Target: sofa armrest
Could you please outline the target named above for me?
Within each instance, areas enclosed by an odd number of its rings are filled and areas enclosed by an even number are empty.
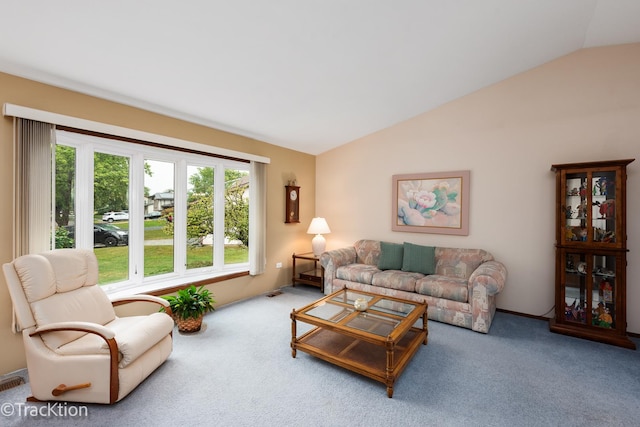
[[[338,267],[345,265],[356,263],[356,251],[354,246],[328,251],[323,253],[320,258],[320,263],[324,270],[324,286],[325,294],[330,294],[333,290],[333,286],[332,288],[333,281],[336,277],[336,271]]]
[[[489,296],[495,295],[503,290],[507,277],[507,271],[505,266],[501,263],[497,261],[488,261],[481,264],[471,275],[469,279],[469,291],[472,292],[475,286],[480,285],[485,287]]]

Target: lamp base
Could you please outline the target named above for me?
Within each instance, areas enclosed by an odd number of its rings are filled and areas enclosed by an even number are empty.
[[[326,245],[326,241],[324,237],[320,234],[317,234],[312,240],[312,245],[314,256],[318,257],[325,251]]]

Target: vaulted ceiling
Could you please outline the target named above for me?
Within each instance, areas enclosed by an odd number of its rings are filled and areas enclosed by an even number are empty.
[[[12,1],[0,5],[0,71],[47,83],[262,140],[266,142],[312,154],[318,154],[417,115],[472,92],[582,48],[640,42],[640,1],[636,0],[232,0],[114,0],[99,2],[80,0]]]

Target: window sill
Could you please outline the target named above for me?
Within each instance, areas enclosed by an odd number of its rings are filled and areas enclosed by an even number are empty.
[[[124,288],[106,290],[107,296],[111,299],[121,298],[141,294],[160,296],[169,294],[192,285],[199,286],[211,284],[249,275],[249,271],[245,269],[240,269],[236,270],[228,270],[221,272],[195,275],[187,277],[173,277],[168,279],[160,280],[138,286],[132,286]]]

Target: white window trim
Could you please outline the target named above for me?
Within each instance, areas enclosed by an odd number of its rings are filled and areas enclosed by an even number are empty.
[[[154,143],[167,147],[167,149],[180,148],[193,151],[266,164],[270,164],[270,158],[208,145],[152,133],[127,128],[109,124],[73,117],[9,103],[4,103],[3,108],[3,115],[7,117],[13,117],[33,120],[88,131],[109,135]],[[173,273],[146,280],[144,284],[134,283],[133,282],[122,285],[108,293],[111,298],[146,292],[157,291],[203,280],[209,280],[213,278],[246,271],[249,263],[218,271],[205,271],[187,276],[178,277]],[[88,234],[85,240],[92,241],[92,235]]]
[[[270,158],[237,151],[222,148],[166,136],[93,121],[31,108],[8,103],[3,104],[3,116],[17,117],[39,121],[47,123],[116,136],[150,142],[168,146],[174,148],[182,148],[216,155],[269,164]]]
[[[132,170],[137,163],[137,169],[141,171],[144,160],[149,157],[171,161],[176,164],[176,227],[182,228],[184,232],[175,234],[174,247],[179,248],[186,247],[186,222],[180,225],[179,218],[186,217],[186,198],[178,196],[187,192],[187,181],[179,177],[186,176],[187,164],[194,165],[212,166],[207,162],[203,162],[203,155],[181,153],[180,159],[175,160],[175,153],[171,153],[169,148],[162,148],[142,146],[132,155],[131,143],[124,142],[96,136],[72,133],[67,131],[57,131],[59,143],[77,148],[76,168],[87,167],[92,164],[94,150],[110,154],[130,157]],[[128,280],[101,286],[111,299],[128,295],[155,291],[241,272],[248,271],[250,267],[249,263],[224,264],[224,252],[215,250],[214,265],[192,270],[178,271],[146,278],[142,267],[136,274],[136,269],[144,265],[144,260],[140,258],[142,253],[133,253],[130,258]],[[87,188],[83,187],[76,190],[80,194],[91,195],[86,201],[77,206],[77,247],[84,247],[93,250],[93,233],[90,233],[92,223],[87,223],[93,216],[93,193]],[[130,245],[142,247],[142,231],[136,225],[143,214],[142,209],[134,201],[141,199],[134,189],[144,187],[144,177],[137,177],[131,174],[131,190],[129,203],[131,216]],[[216,182],[224,182],[224,168],[234,166],[249,169],[249,164],[232,160],[216,159]],[[214,205],[220,210],[213,216],[218,219],[215,229],[224,230],[224,200],[221,194],[216,193],[219,198]],[[224,244],[224,233],[214,233],[214,246],[219,247]],[[176,258],[177,263],[185,263],[183,250],[177,250]],[[78,194],[75,200],[81,200]]]

